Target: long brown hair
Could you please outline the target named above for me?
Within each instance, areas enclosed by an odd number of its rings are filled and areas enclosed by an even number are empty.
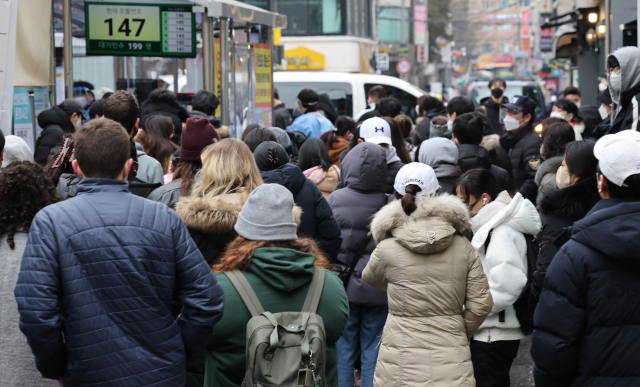
[[[142,146],[145,153],[157,160],[161,163],[163,169],[163,173],[167,173],[171,158],[175,149],[170,139],[173,134],[174,126],[170,117],[159,115],[154,115],[145,120],[145,128],[138,134],[137,139]]]
[[[386,117],[381,117],[388,122],[390,126],[391,132],[392,145],[396,150],[398,156],[403,164],[411,163],[410,155],[407,149],[406,144],[403,137],[399,127],[396,121],[392,118]]]
[[[181,196],[189,196],[191,192],[195,179],[197,171],[201,168],[202,164],[200,160],[196,161],[186,161],[181,159],[175,169],[173,176],[173,180],[181,179],[180,192]]]
[[[304,238],[299,238],[295,240],[283,241],[255,241],[246,239],[239,236],[228,245],[221,259],[212,269],[212,273],[220,273],[235,270],[247,270],[250,264],[250,261],[256,249],[266,247],[286,248],[315,255],[316,259],[313,265],[331,270],[332,266],[329,260],[312,239]]]

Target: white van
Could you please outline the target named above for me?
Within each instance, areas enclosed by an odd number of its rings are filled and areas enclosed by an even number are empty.
[[[403,114],[410,116],[415,121],[417,114],[415,110],[416,99],[427,93],[407,82],[394,77],[374,74],[331,72],[278,71],[273,73],[274,85],[278,91],[280,99],[290,111],[297,107],[297,95],[302,89],[309,88],[313,89],[320,94],[328,94],[332,101],[339,115],[346,115],[352,117],[367,107],[367,95],[370,88],[377,85],[381,85],[385,87],[388,97],[396,97],[403,103]]]

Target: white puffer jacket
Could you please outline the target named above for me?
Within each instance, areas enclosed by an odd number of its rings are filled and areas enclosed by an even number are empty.
[[[496,199],[482,208],[473,218],[470,224],[474,234],[472,245],[481,259],[484,271],[487,276],[490,289],[494,304],[491,312],[474,336],[476,340],[486,342],[505,340],[520,340],[523,336],[515,312],[513,305],[520,295],[527,282],[527,245],[523,234],[536,235],[541,228],[541,221],[535,205],[518,193],[512,199],[507,192],[503,191]],[[499,322],[499,312],[505,310],[505,322]],[[491,233],[491,238],[488,248],[485,254],[485,243]]]

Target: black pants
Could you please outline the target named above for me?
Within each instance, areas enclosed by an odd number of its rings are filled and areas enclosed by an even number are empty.
[[[498,341],[487,343],[472,339],[470,343],[470,348],[476,383],[476,387],[510,387],[510,381],[509,372],[513,362],[517,355],[520,342],[520,340]]]

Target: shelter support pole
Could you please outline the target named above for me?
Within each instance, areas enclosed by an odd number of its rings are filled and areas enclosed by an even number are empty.
[[[205,90],[215,93],[214,88],[214,70],[213,65],[214,61],[213,52],[213,31],[211,19],[205,11],[202,15],[202,45],[203,67],[203,85]]]
[[[73,52],[72,27],[71,0],[63,0],[63,21],[64,55],[65,83],[65,98],[73,98]]]
[[[231,96],[229,87],[230,65],[230,53],[231,55],[229,40],[229,18],[220,18],[220,30],[221,74],[221,78],[220,82],[221,88],[221,119],[222,125],[229,126],[230,124],[230,118],[229,103]]]

